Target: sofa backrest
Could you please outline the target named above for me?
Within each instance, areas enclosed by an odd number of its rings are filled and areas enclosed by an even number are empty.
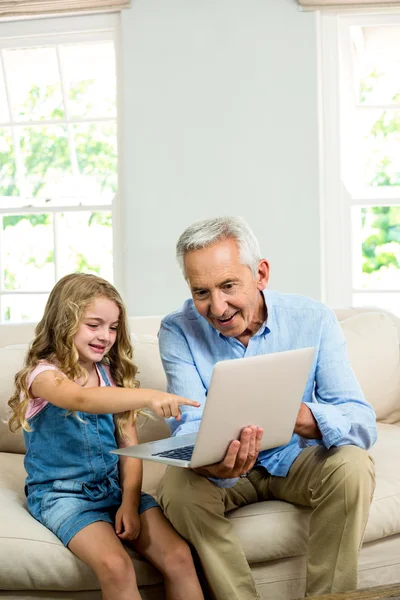
[[[340,308],[335,310],[344,331],[347,342],[349,358],[367,399],[374,406],[378,420],[393,423],[400,423],[400,319],[390,313],[372,308]],[[27,345],[34,330],[34,324],[26,325],[25,334],[30,337],[23,338],[25,324],[20,326],[8,325],[0,325],[0,451],[21,453],[25,451],[21,432],[11,435],[6,424],[7,412],[7,402],[12,392],[14,375],[22,367]],[[161,317],[129,318],[129,324],[134,352],[134,360],[138,367],[138,377],[142,387],[164,390],[166,385],[166,380],[159,355],[157,334]],[[169,430],[163,420],[149,417],[138,417],[138,435],[141,442],[169,436]]]

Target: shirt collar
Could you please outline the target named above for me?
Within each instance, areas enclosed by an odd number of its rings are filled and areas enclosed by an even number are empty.
[[[271,332],[271,322],[273,322],[273,304],[272,299],[271,292],[265,290],[261,293],[263,293],[265,303],[267,310],[267,317],[257,332],[252,337],[264,336]]]

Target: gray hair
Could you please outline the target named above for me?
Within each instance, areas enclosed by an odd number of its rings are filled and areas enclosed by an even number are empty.
[[[227,216],[203,220],[196,222],[190,226],[183,232],[178,241],[176,247],[176,255],[178,263],[186,278],[184,267],[184,257],[188,252],[205,248],[214,244],[224,239],[234,239],[238,244],[241,262],[250,268],[254,276],[257,276],[258,265],[261,255],[258,242],[254,234],[244,219],[240,217],[231,217]]]

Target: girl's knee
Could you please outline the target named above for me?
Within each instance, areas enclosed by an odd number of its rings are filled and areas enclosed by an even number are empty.
[[[194,568],[192,555],[189,546],[183,539],[179,539],[174,544],[169,547],[168,552],[164,557],[164,564],[163,575],[169,577],[182,576],[191,572]]]
[[[107,553],[102,556],[96,569],[96,573],[100,581],[103,582],[112,583],[117,588],[126,585],[132,585],[133,582],[136,582],[136,578],[133,565],[129,556],[126,552],[120,553]]]

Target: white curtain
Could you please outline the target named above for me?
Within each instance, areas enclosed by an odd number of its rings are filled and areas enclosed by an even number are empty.
[[[307,9],[339,8],[366,7],[389,7],[400,6],[400,0],[298,0],[299,5]]]
[[[117,10],[129,7],[131,2],[127,0],[0,0],[0,17],[23,16],[45,14],[52,14],[74,12],[104,10],[110,9]]]

